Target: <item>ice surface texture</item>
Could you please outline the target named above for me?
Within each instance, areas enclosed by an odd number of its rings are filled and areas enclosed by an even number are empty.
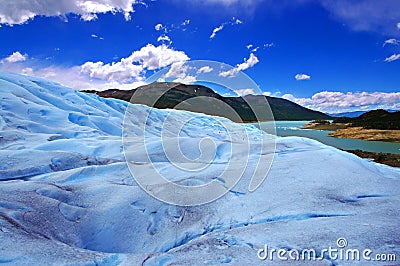
[[[0,161],[0,263],[17,265],[60,264],[79,265],[291,265],[289,262],[274,261],[262,262],[257,257],[257,250],[266,244],[274,248],[298,249],[336,247],[336,240],[340,237],[347,238],[350,248],[370,249],[377,253],[394,253],[400,258],[399,208],[400,204],[400,173],[397,169],[367,161],[312,140],[296,137],[278,138],[274,162],[267,178],[257,190],[252,193],[248,191],[249,178],[243,177],[237,185],[219,200],[198,207],[180,207],[163,203],[146,194],[136,183],[124,160],[121,136],[123,119],[127,104],[121,101],[84,94],[42,79],[4,73],[0,73]],[[212,117],[180,111],[169,114],[177,121],[183,117],[192,116],[194,121],[182,134],[187,157],[198,158],[197,150],[190,147],[203,135],[219,140],[216,161],[222,168],[230,160],[226,156],[229,151],[223,143],[224,133],[213,128],[215,121]],[[166,162],[156,142],[149,144],[152,162],[172,179],[182,182],[187,176]],[[155,140],[160,135],[162,119],[168,110],[150,110],[151,126],[146,133]],[[374,263],[334,261],[328,257],[311,265],[374,265]],[[198,178],[198,182],[205,182],[217,174],[219,168],[214,168]],[[149,108],[137,104],[134,108],[139,122],[143,113],[149,112]],[[253,137],[263,136],[261,131],[248,127]],[[132,136],[140,138],[143,133],[132,128]],[[260,149],[255,146],[250,156],[256,156]],[[140,170],[144,176],[147,168],[141,166]]]

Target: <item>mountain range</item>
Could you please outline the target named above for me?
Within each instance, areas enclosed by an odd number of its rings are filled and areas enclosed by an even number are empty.
[[[350,123],[354,126],[359,126],[363,127],[367,129],[373,129],[396,130],[400,130],[400,111],[394,112],[389,112],[382,109],[374,110],[363,114],[358,117],[352,118],[342,117],[344,118],[338,118],[333,121],[336,123]]]
[[[364,114],[370,111],[374,111],[372,110],[365,110],[361,111],[355,111],[347,112],[333,113],[329,113],[327,114],[333,117],[345,117],[352,118],[359,117],[359,116]],[[385,111],[392,113],[397,112],[397,110],[394,110],[388,109]]]
[[[124,90],[112,89],[104,91],[83,91],[89,93],[93,93],[105,98],[112,98],[119,99],[133,103],[143,104],[162,109],[178,109],[226,117],[236,122],[249,122],[279,120],[302,120],[333,119],[329,115],[303,107],[295,103],[285,99],[261,95],[247,95],[243,97],[228,97],[222,96],[206,86],[200,85],[187,85],[179,83],[169,82],[155,82],[130,90]],[[153,105],[149,104],[154,96],[158,94],[160,90],[166,91]],[[272,112],[273,116],[265,110],[267,101]],[[257,114],[257,118],[254,112],[254,110]]]

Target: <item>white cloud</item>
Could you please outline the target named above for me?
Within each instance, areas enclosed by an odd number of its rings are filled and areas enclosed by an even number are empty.
[[[213,31],[211,35],[210,36],[211,39],[215,38],[217,33],[223,29],[224,27],[224,25],[221,25],[213,29]]]
[[[155,30],[158,31],[162,30],[164,27],[160,22],[159,24],[155,25]]]
[[[185,76],[188,69],[188,66],[184,64],[186,63],[183,61],[178,61],[180,62],[175,62],[171,64],[170,68],[166,74],[165,75],[166,78],[168,78],[175,77],[173,78],[183,77]]]
[[[286,99],[290,101],[295,102],[297,103],[302,101],[302,99],[308,99],[306,98],[301,98],[297,99],[294,95],[290,94],[285,94],[281,96],[283,97],[282,98]]]
[[[398,22],[397,25],[397,29],[400,30],[400,22]]]
[[[140,62],[143,66],[143,67],[148,69],[153,70],[165,67],[170,65],[175,62],[186,61],[190,59],[183,51],[177,51],[171,48],[164,44],[156,47],[151,44],[149,44],[139,50],[134,52],[130,57],[133,62]]]
[[[259,60],[252,52],[247,60],[246,58],[245,58],[243,63],[237,65],[237,69],[241,71],[245,70],[251,67],[252,67],[259,62]]]
[[[188,19],[187,19],[180,25],[185,26],[187,25],[190,24],[190,20]]]
[[[390,62],[395,61],[400,59],[400,54],[395,54],[391,55],[392,56],[386,58],[385,61],[386,62]]]
[[[240,20],[234,17],[231,17],[233,18],[229,21],[223,23],[219,26],[213,29],[213,32],[211,34],[209,38],[211,39],[215,38],[217,33],[222,30],[223,30],[225,26],[230,25],[235,25],[242,24],[244,23]]]
[[[219,73],[219,76],[226,77],[231,77],[235,76],[241,71],[243,71],[251,67],[252,67],[259,62],[259,59],[252,53],[251,53],[249,58],[247,59],[245,58],[243,63],[239,64],[234,68],[230,69],[230,70]]]
[[[310,80],[311,78],[312,77],[306,74],[297,74],[296,73],[295,78],[297,81],[306,80]]]
[[[238,25],[239,24],[243,24],[243,21],[242,21],[238,19],[234,19],[234,20],[233,24]]]
[[[67,68],[54,66],[47,66],[43,67],[41,63],[36,62],[33,59],[29,59],[21,64],[13,64],[11,63],[0,65],[0,68],[5,71],[23,74],[26,75],[40,77],[60,83],[66,86],[80,90],[88,89],[103,90],[112,88],[127,89],[135,88],[139,86],[144,85],[144,81],[134,81],[125,83],[114,81],[106,81],[98,79],[94,79],[87,75],[80,72],[81,68],[80,66],[75,66]]]
[[[392,38],[393,39],[389,39],[384,42],[383,46],[387,45],[385,44],[399,45],[400,43],[400,41],[396,39]]]
[[[374,0],[351,1],[345,0],[337,0],[333,1],[327,0],[319,0],[322,6],[328,10],[335,17],[347,26],[356,31],[373,31],[386,34],[396,34],[396,30],[393,26],[398,22],[400,6],[400,2],[397,0],[391,0],[379,1],[379,4]]]
[[[88,21],[96,19],[98,14],[106,13],[110,12],[115,13],[124,13],[125,19],[130,20],[130,14],[134,12],[133,5],[139,3],[137,0],[93,0],[89,1],[75,0],[59,0],[55,1],[51,0],[21,1],[0,0],[0,24],[6,24],[11,25],[24,23],[36,16],[64,16],[70,13],[78,14],[84,20]]]
[[[247,45],[246,48],[252,52],[254,53],[258,51],[261,47],[263,49],[268,48],[274,46],[274,44],[272,43],[267,43],[261,46],[262,47],[258,46],[256,47],[252,44]]]
[[[261,0],[192,0],[193,3],[197,3],[209,5],[217,5],[232,9],[236,11],[237,13],[238,8],[242,9],[246,11],[256,8],[257,5],[263,1]]]
[[[81,66],[81,73],[89,74],[90,77],[109,81],[128,82],[132,80],[136,81],[140,81],[144,79],[143,74],[144,70],[153,70],[168,66],[176,62],[189,60],[189,57],[183,52],[174,50],[163,44],[157,47],[151,44],[149,44],[134,52],[127,58],[123,58],[118,62],[114,62],[110,64],[106,64],[102,62],[87,62]]]
[[[236,4],[240,2],[243,2],[243,0],[208,0],[204,0],[201,2],[212,4],[217,4],[228,5],[232,5]],[[244,0],[245,1],[252,1],[250,0]]]
[[[41,77],[51,80],[76,89],[92,89],[101,90],[110,88],[129,89],[144,84],[145,76],[146,71],[159,69],[170,65],[176,62],[189,60],[189,57],[182,51],[177,51],[163,44],[158,46],[149,44],[133,52],[129,57],[123,58],[119,61],[110,63],[98,62],[87,62],[79,66],[66,67],[48,66],[43,66],[48,62],[40,62],[35,59],[28,58],[23,62],[16,64],[8,60],[1,60],[0,66],[1,70],[17,73]],[[190,77],[185,77],[186,81],[190,81]]]
[[[5,61],[9,63],[13,63],[26,61],[27,57],[26,53],[25,55],[22,54],[18,51],[17,51],[15,52],[9,56],[3,59],[2,61]]]
[[[164,34],[164,35],[159,36],[157,40],[159,42],[166,42],[170,44],[172,43],[172,42],[169,36],[168,36]]]
[[[197,72],[197,74],[208,73],[212,72],[213,70],[214,69],[209,66],[203,66],[205,67],[201,67]]]
[[[233,90],[238,96],[242,96],[249,95],[249,94],[253,95],[255,94],[254,89],[248,88],[244,89],[241,89]]]
[[[176,62],[172,64],[168,72],[167,72],[163,78],[174,78],[173,82],[178,82],[187,84],[196,82],[196,77],[191,75],[188,75],[189,67],[187,64],[186,66],[184,61],[180,61],[182,62]]]
[[[196,82],[196,77],[194,76],[188,75],[183,78],[176,78],[176,79],[172,81],[175,82],[186,84],[191,84],[195,82]]]
[[[251,52],[257,52],[260,47],[256,47],[252,49]]]
[[[131,80],[139,81],[144,79],[142,74],[144,70],[143,66],[134,64],[129,58],[124,58],[119,62],[109,64],[105,64],[100,61],[95,63],[93,62],[88,62],[84,63],[81,67],[81,73],[88,74],[92,78],[100,79],[103,80],[108,81],[128,82]]]
[[[266,96],[270,96],[273,94],[270,92],[263,92],[262,95]]]
[[[400,92],[385,93],[383,92],[375,92],[371,93],[365,92],[356,92],[358,93],[349,92],[345,93],[341,92],[334,92],[325,91],[314,94],[311,98],[297,98],[291,94],[286,94],[281,97],[290,100],[308,108],[325,112],[329,112],[333,113],[338,112],[343,112],[359,110],[366,110],[379,108],[386,109],[393,109],[397,110],[400,109]]]
[[[99,35],[93,34],[90,36],[93,38],[97,38],[101,40],[104,40],[104,38],[102,37],[97,36]]]

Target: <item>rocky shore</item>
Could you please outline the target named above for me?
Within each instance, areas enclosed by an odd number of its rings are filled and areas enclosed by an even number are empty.
[[[354,154],[362,158],[367,158],[372,160],[375,162],[387,165],[394,167],[400,167],[400,154],[382,153],[368,152],[360,150],[344,150],[346,151]]]
[[[318,120],[307,123],[303,126],[308,129],[321,130],[328,130],[333,132],[329,133],[329,136],[339,138],[345,138],[358,139],[370,141],[400,142],[400,130],[394,129],[375,129],[365,128],[361,126],[355,126],[351,123],[330,122],[323,120]],[[354,154],[362,158],[372,159],[375,162],[387,165],[394,167],[400,167],[400,154],[382,153],[372,152],[368,152],[360,150],[344,150]]]
[[[339,138],[348,138],[365,140],[370,141],[400,142],[400,130],[376,129],[369,129],[362,127],[354,126],[350,123],[340,123],[332,122],[321,120],[317,120],[308,123],[303,126],[308,129],[321,130],[329,130],[334,132],[329,133],[329,136]]]
[[[400,142],[400,130],[390,130],[370,129],[366,129],[362,127],[347,127],[349,128],[338,129],[328,135],[330,136],[340,138],[345,138],[360,139],[370,141],[377,141],[396,142]]]
[[[340,129],[344,129],[352,125],[348,123],[330,123],[329,121],[323,120],[314,120],[316,121],[309,122],[303,125],[304,127],[308,129],[321,130],[332,130],[332,131]]]

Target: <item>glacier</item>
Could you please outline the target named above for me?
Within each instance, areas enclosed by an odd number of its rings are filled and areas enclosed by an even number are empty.
[[[275,249],[298,250],[313,248],[320,254],[325,247],[337,247],[337,239],[346,238],[349,248],[370,249],[376,254],[394,254],[400,260],[400,170],[368,161],[310,139],[297,137],[272,137],[251,126],[245,126],[253,145],[248,162],[250,168],[257,163],[257,156],[264,155],[271,156],[270,149],[257,146],[259,138],[273,139],[276,144],[273,163],[264,182],[254,192],[248,192],[249,178],[243,178],[220,199],[200,206],[177,206],[161,202],[145,192],[132,176],[124,156],[123,130],[124,116],[129,103],[113,99],[106,99],[80,92],[40,78],[0,72],[0,160],[0,263],[8,265],[262,265],[292,265],[294,261],[260,260],[256,253],[266,245]],[[192,119],[183,133],[183,147],[189,157],[198,158],[198,139],[210,138],[221,144],[216,156],[218,165],[223,168],[229,163],[229,150],[223,144],[227,137],[223,130],[216,130],[215,118],[190,112],[152,109],[142,105],[132,105],[131,119],[139,121],[132,131],[133,158],[148,159],[177,182],[186,182],[184,172],[175,169],[160,152],[159,141],[163,122],[168,114],[175,121]],[[319,261],[296,261],[295,265],[384,265],[379,261],[355,261],[337,260],[326,255]],[[208,169],[194,183],[206,183],[222,169],[217,167]],[[144,133],[149,137],[149,158],[143,154],[139,145]],[[140,131],[140,122],[144,113],[149,115],[149,123],[146,132]],[[147,175],[147,166],[138,164],[138,174]],[[244,126],[225,121],[235,130],[240,131]],[[234,154],[235,162],[239,164],[243,154]],[[394,261],[385,265],[399,265]]]

